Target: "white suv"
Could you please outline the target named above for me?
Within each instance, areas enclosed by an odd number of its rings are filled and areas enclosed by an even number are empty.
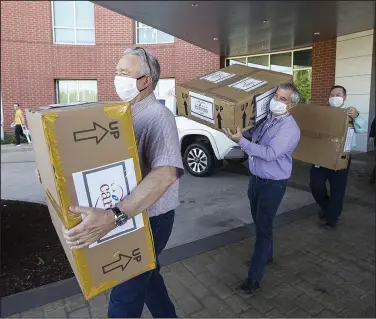
[[[184,117],[177,115],[176,97],[168,96],[170,97],[159,97],[158,100],[169,108],[175,116],[181,148],[181,152],[186,170],[193,176],[201,177],[208,176],[213,173],[214,169],[222,164],[224,159],[230,162],[243,163],[249,158],[236,143],[227,138],[225,134],[209,127]]]

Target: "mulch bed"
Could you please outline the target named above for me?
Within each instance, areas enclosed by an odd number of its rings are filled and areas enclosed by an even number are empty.
[[[0,275],[0,297],[6,296],[69,278],[74,276],[72,270],[56,233],[49,214],[47,206],[33,203],[14,201],[0,200],[0,250],[1,254]]]

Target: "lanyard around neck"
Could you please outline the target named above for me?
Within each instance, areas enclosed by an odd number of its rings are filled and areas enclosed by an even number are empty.
[[[267,131],[273,127],[276,124],[280,122],[286,118],[288,118],[290,116],[289,114],[287,115],[275,120],[273,123],[264,130],[264,128],[266,124],[268,121],[268,119],[264,121],[264,122],[261,128],[260,132],[257,137],[255,143],[258,144],[260,144],[259,143]]]

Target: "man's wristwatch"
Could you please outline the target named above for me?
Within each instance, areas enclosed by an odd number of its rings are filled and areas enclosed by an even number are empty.
[[[118,207],[114,207],[107,209],[113,212],[112,213],[115,215],[115,222],[116,226],[121,226],[125,224],[128,221],[129,217],[127,214],[121,211],[120,210]]]

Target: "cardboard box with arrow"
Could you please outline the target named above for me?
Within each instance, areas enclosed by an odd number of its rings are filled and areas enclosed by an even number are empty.
[[[62,225],[69,229],[75,226],[81,221],[81,217],[69,212],[69,206],[95,207],[105,209],[112,207],[129,194],[141,180],[141,175],[130,107],[126,102],[97,102],[60,105],[52,105],[34,110],[27,110],[26,114],[29,127],[33,137],[33,146],[40,175],[46,194],[47,202],[53,224],[80,286],[86,299],[92,298],[121,283],[149,270],[155,268],[155,259],[148,215],[145,211],[131,219],[124,225],[116,228],[85,249],[71,252],[62,235]]]
[[[179,115],[186,117],[218,130],[225,128],[229,128],[234,133],[238,126],[244,131],[250,128],[256,123],[267,115],[270,99],[272,98],[277,86],[283,83],[292,82],[292,76],[287,74],[271,71],[252,68],[243,65],[235,64],[218,71],[184,83],[176,86],[176,94],[178,110]]]

